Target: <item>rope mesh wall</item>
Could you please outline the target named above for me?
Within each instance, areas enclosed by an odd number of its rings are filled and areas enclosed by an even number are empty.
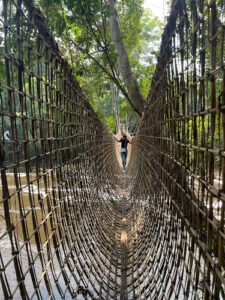
[[[1,203],[1,299],[4,294],[6,299],[14,298],[31,299],[61,298],[73,296],[80,292],[85,293],[90,284],[90,295],[91,299],[100,294],[105,298],[113,290],[116,294],[120,281],[120,272],[117,251],[118,238],[114,230],[114,225],[119,217],[115,215],[111,202],[115,202],[113,188],[119,168],[113,150],[114,142],[98,120],[96,115],[83,94],[67,63],[62,57],[55,42],[48,33],[43,17],[32,5],[31,1],[4,1],[3,14],[1,23],[1,53],[1,130],[3,138],[1,145],[1,185],[3,197]],[[113,274],[108,279],[108,273]],[[101,280],[104,274],[105,282]]]
[[[217,1],[175,1],[172,6],[172,11],[163,35],[161,47],[156,70],[148,97],[148,104],[137,137],[135,150],[137,161],[133,167],[140,163],[141,169],[137,175],[137,179],[130,195],[131,199],[145,199],[151,196],[153,218],[146,220],[146,224],[150,229],[155,228],[154,239],[151,243],[157,245],[151,264],[154,270],[153,274],[156,279],[154,290],[157,298],[162,299],[178,296],[196,299],[224,299],[225,267],[225,233],[224,229],[225,173],[224,147],[225,117],[224,113],[225,95],[224,41],[225,31],[224,21],[225,16],[224,3]],[[145,275],[150,274],[147,269]]]
[[[225,145],[225,72],[224,57],[225,13],[223,3],[212,1],[208,4],[202,0],[186,2],[182,0],[174,2],[171,15],[162,37],[162,44],[145,111],[138,133],[133,143],[132,156],[126,172],[122,173],[116,158],[114,140],[100,122],[74,77],[68,64],[48,30],[43,15],[29,0],[4,0],[2,17],[0,17],[0,93],[1,133],[0,156],[2,200],[0,206],[0,297],[7,299],[81,299],[215,299],[224,299],[225,277],[224,263],[225,242],[224,219],[225,185]]]

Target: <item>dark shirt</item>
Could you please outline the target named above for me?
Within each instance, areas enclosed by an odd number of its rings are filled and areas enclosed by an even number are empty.
[[[118,141],[121,142],[121,148],[127,148],[127,144],[131,142],[127,139],[122,138]]]

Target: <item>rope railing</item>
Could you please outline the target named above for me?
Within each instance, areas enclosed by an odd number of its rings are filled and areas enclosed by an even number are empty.
[[[22,0],[4,0],[0,20],[0,105],[1,123],[0,160],[2,196],[0,206],[0,298],[11,299],[105,299],[224,299],[225,279],[225,240],[224,221],[225,181],[224,114],[225,110],[224,25],[225,12],[223,2],[187,1],[181,0],[173,2],[171,14],[164,32],[156,69],[139,129],[132,143],[131,158],[125,174],[121,171],[116,155],[114,139],[99,120],[74,76],[72,70],[47,27],[43,14],[34,5],[32,1]]]

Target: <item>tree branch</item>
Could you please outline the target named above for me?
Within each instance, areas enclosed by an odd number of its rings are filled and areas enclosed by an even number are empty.
[[[69,38],[69,41],[78,49],[83,53],[84,53],[91,59],[103,70],[105,74],[107,74],[110,78],[118,87],[127,100],[129,101],[132,106],[134,110],[134,111],[138,113],[137,111],[130,101],[129,95],[128,94],[124,88],[120,83],[117,78],[112,75],[105,67],[101,65],[97,59],[88,52],[87,52],[81,47],[73,40]]]
[[[82,4],[82,11],[85,16],[86,20],[90,30],[91,30],[92,35],[94,38],[96,42],[106,55],[108,61],[114,78],[116,78],[116,74],[118,77],[118,74],[114,67],[112,62],[108,51],[107,42],[106,37],[104,41],[104,39],[102,35],[101,31],[95,19],[93,19],[93,20],[98,31],[100,35],[102,42],[103,40],[104,47],[103,47],[101,42],[97,36],[94,31],[91,23],[89,17],[89,15],[87,15],[83,6]]]

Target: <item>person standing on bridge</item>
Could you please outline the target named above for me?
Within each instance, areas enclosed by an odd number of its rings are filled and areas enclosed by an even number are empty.
[[[131,145],[131,141],[129,141],[126,134],[123,134],[122,138],[119,140],[118,140],[115,138],[117,141],[118,142],[122,143],[121,144],[121,150],[120,150],[122,162],[123,168],[125,170],[127,158],[128,151],[127,148],[127,144],[130,143]]]

